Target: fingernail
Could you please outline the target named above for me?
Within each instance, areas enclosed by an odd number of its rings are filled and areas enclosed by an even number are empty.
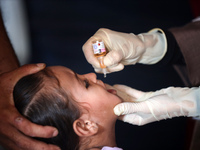
[[[58,131],[56,129],[53,133],[52,137],[54,137],[58,135]]]
[[[14,120],[19,123],[22,122],[23,118],[22,117],[18,117]]]
[[[36,65],[40,68],[44,68],[46,66],[45,63],[37,63]]]

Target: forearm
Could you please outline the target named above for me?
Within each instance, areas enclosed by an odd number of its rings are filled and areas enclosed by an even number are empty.
[[[0,74],[6,72],[10,71],[19,67],[19,62],[14,51],[9,39],[6,32],[3,22],[1,14],[1,11],[0,13]]]
[[[195,86],[200,85],[200,69],[199,71],[200,65],[200,58],[199,60],[200,54],[200,50],[199,52],[200,46],[199,40],[200,38],[200,21],[196,22],[193,22],[186,25],[182,27],[177,28],[173,28],[169,30],[174,36],[180,48],[180,50],[182,53],[186,64],[189,78],[191,83]]]

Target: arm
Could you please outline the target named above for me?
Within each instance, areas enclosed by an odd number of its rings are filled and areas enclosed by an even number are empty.
[[[6,32],[3,22],[1,14],[0,15],[0,74],[4,72],[10,71],[19,67],[19,62],[16,56],[12,46]]]
[[[172,33],[176,40],[179,46],[181,53],[182,53],[186,64],[188,76],[192,85],[195,86],[200,85],[200,58],[200,50],[199,52],[200,46],[199,40],[200,38],[200,21],[196,21],[198,22],[192,22],[182,27],[172,28],[168,30]]]
[[[181,116],[200,116],[200,109],[199,92],[200,87],[190,88],[175,88],[171,87],[157,91],[153,92],[147,93],[133,89],[129,87],[123,86],[115,86],[122,92],[130,96],[129,103],[125,103],[117,105],[114,110],[117,115],[125,115],[120,117],[123,121],[128,122],[133,124],[142,125],[152,122],[164,119]],[[200,50],[199,52],[200,45],[199,41],[200,37],[200,22],[193,22],[182,27],[176,28],[172,28],[165,32],[167,40],[167,51],[163,59],[159,61],[156,65],[174,64],[185,63],[187,68],[188,73],[191,83],[195,86],[200,85],[200,77],[199,64]]]
[[[192,117],[200,116],[200,106],[199,95],[200,87],[190,88],[175,88],[171,87],[157,91],[148,93],[136,90],[126,86],[120,86],[114,86],[123,93],[129,95],[129,103],[125,103],[117,105],[114,110],[117,115],[125,115],[122,117],[120,117],[123,121],[128,122],[133,124],[142,125],[152,122],[164,119],[181,116],[194,116]],[[200,37],[200,22],[193,22],[182,27],[169,29],[169,31],[165,31],[167,42],[168,47],[167,52],[162,60],[155,65],[161,65],[170,64],[185,63],[187,68],[188,74],[193,85],[199,85],[200,77],[199,64],[200,50],[199,52],[200,45],[199,41]]]

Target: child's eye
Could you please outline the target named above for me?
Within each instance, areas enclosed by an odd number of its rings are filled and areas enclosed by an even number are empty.
[[[84,80],[85,84],[85,87],[88,88],[89,86],[90,85],[88,80],[86,79]]]

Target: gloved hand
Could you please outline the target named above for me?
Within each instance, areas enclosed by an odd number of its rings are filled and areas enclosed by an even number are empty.
[[[126,102],[116,105],[114,109],[114,113],[119,116],[124,115],[118,118],[122,120],[122,121],[127,122],[131,124],[138,125],[143,125],[152,122],[170,118],[181,116],[188,116],[186,117],[194,116],[192,117],[200,116],[200,88],[179,88],[171,87],[153,92],[144,92],[136,90],[124,85],[114,85],[114,88],[118,90],[131,97],[133,97],[128,100],[127,101],[127,96],[125,96],[126,100]],[[123,96],[121,93],[122,98],[123,100]]]
[[[166,38],[164,32],[160,29],[154,29],[147,33],[143,33],[138,35],[136,35],[132,33],[126,33],[118,32],[107,29],[101,28],[103,29],[100,29],[84,44],[82,48],[85,56],[88,62],[93,65],[94,68],[97,73],[101,72],[100,66],[98,61],[96,57],[94,57],[92,45],[93,42],[99,41],[103,41],[107,51],[108,51],[107,55],[104,58],[104,63],[106,67],[107,65],[107,73],[118,71],[122,70],[124,67],[124,65],[131,65],[137,63],[150,64],[154,64],[158,62],[158,61],[162,59],[166,52],[166,44],[167,46]]]

